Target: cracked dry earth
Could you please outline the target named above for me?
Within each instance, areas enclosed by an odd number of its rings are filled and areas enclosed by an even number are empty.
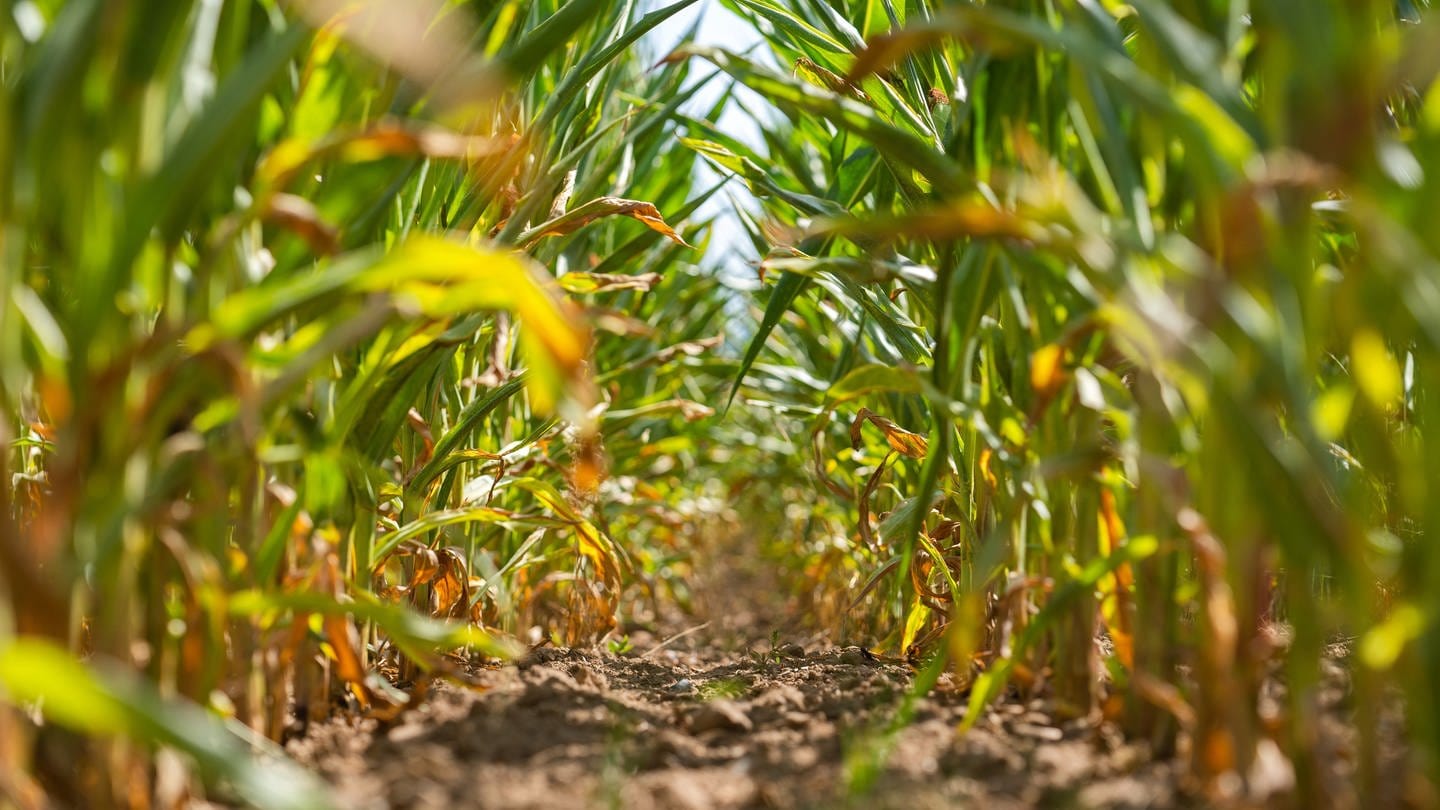
[[[907,667],[868,658],[857,648],[804,651],[791,647],[789,654],[718,656],[662,649],[646,657],[541,648],[518,665],[480,672],[481,690],[440,685],[420,708],[387,727],[370,720],[333,720],[288,745],[292,755],[333,782],[340,806],[351,808],[678,808],[685,810],[858,807],[915,810],[956,806],[1149,807],[1181,804],[1176,763],[1154,761],[1105,723],[1058,723],[1038,703],[997,705],[967,735],[956,734],[965,699],[941,689],[919,702],[912,722],[890,736],[883,732],[899,709],[914,676]],[[860,793],[846,782],[867,761],[883,761],[868,792]]]

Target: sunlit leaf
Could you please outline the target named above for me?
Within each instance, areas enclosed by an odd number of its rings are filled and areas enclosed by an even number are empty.
[[[1065,377],[1062,365],[1063,347],[1056,344],[1049,344],[1035,351],[1031,356],[1030,369],[1030,384],[1038,396],[1047,399],[1054,396],[1063,384]]]
[[[827,399],[837,404],[874,392],[918,393],[921,389],[918,371],[890,366],[868,364],[854,369],[832,385],[827,392]]]
[[[109,735],[124,734],[141,743],[169,745],[193,758],[210,779],[227,781],[240,797],[255,806],[281,808],[330,807],[329,791],[273,748],[264,760],[251,750],[251,741],[239,738],[220,718],[191,703],[162,696],[135,674],[110,662],[95,661],[88,667],[48,640],[21,637],[0,645],[0,681],[8,700],[37,704],[46,717],[80,732]]]
[[[1400,368],[1380,337],[1372,331],[1360,330],[1354,336],[1350,345],[1351,374],[1360,392],[1377,408],[1385,409],[1393,406],[1403,393],[1403,387]]]
[[[573,272],[561,276],[558,280],[561,287],[571,293],[588,294],[626,290],[636,290],[647,291],[651,289],[661,280],[659,274],[649,273],[633,275],[588,273],[584,272]]]
[[[430,317],[452,317],[480,309],[502,309],[515,312],[525,326],[520,337],[530,366],[529,390],[534,407],[543,414],[551,411],[567,386],[578,378],[588,347],[588,329],[564,311],[550,281],[519,254],[472,248],[447,240],[425,237],[410,240],[356,280],[359,290],[388,291]]]

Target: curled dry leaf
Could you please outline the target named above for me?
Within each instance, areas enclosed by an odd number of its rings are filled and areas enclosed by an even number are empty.
[[[656,330],[645,322],[612,308],[594,307],[586,307],[586,313],[589,321],[595,329],[617,335],[631,337],[642,337],[646,338],[654,336]]]
[[[663,349],[655,355],[656,362],[661,363],[668,362],[681,354],[691,357],[698,356],[708,350],[717,347],[723,340],[723,335],[715,335],[710,337],[679,343]]]
[[[702,420],[713,416],[715,412],[713,408],[690,400],[677,400],[674,401],[676,406],[680,411],[683,418],[688,422],[693,422]]]
[[[420,438],[422,442],[422,447],[414,463],[414,468],[416,472],[433,458],[435,443],[432,433],[424,416],[416,409],[412,407],[407,413],[407,422]]]
[[[579,437],[574,448],[574,460],[570,472],[570,482],[574,490],[588,496],[595,493],[607,475],[608,462],[604,450],[601,436],[598,430],[587,430]]]
[[[364,707],[368,709],[373,693],[366,683],[367,668],[360,654],[360,638],[350,616],[344,613],[337,612],[324,615],[322,624],[329,648],[326,653],[335,661],[335,674],[351,691]],[[317,537],[316,544],[320,567],[314,583],[316,589],[339,601],[346,587],[332,540]],[[309,619],[307,614],[297,613],[294,622],[296,628],[303,628]]]
[[[688,422],[693,422],[714,416],[714,410],[705,404],[679,398],[676,398],[625,410],[614,410],[606,414],[607,421],[615,422],[629,420],[640,416],[649,417],[668,412],[678,412]],[[650,446],[641,448],[641,455],[651,454]]]
[[[469,590],[467,566],[460,552],[453,548],[446,547],[438,552],[440,560],[440,573],[433,581],[431,587],[431,615],[438,618],[457,618],[465,616],[469,608]]]
[[[429,583],[439,576],[441,571],[441,562],[436,552],[429,548],[419,548],[413,554],[413,571],[408,587],[412,588]]]
[[[631,217],[676,243],[686,247],[692,247],[666,223],[658,210],[652,203],[615,197],[601,197],[583,204],[558,217],[531,229],[520,236],[518,241],[524,247],[528,247],[546,236],[558,236],[568,234],[600,218],[617,215]]]
[[[857,448],[861,445],[861,429],[866,420],[882,430],[890,447],[896,451],[912,458],[923,458],[928,450],[928,443],[925,437],[901,427],[891,420],[876,414],[868,408],[861,408],[850,428],[852,447]]]

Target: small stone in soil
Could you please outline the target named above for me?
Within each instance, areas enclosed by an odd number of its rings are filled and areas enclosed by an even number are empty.
[[[1011,728],[1012,732],[1019,736],[1028,737],[1045,741],[1057,742],[1063,739],[1063,733],[1060,729],[1049,726],[1044,726],[1023,722],[1017,722]]]

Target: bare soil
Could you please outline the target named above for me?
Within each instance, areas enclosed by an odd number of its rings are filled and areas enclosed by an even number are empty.
[[[287,744],[292,755],[333,783],[340,807],[361,809],[438,807],[675,810],[870,808],[905,810],[960,807],[1155,808],[1204,806],[1178,759],[1154,757],[1143,743],[1126,740],[1115,725],[1100,718],[1060,721],[1044,700],[1021,701],[1013,691],[992,706],[966,734],[959,733],[969,694],[943,677],[925,697],[914,698],[915,669],[823,635],[807,636],[801,617],[813,615],[814,606],[795,602],[784,572],[740,548],[724,545],[698,550],[690,607],[657,606],[658,621],[628,628],[635,650],[626,654],[540,647],[512,666],[471,669],[471,687],[438,682],[421,706],[390,723],[340,716]],[[1357,742],[1348,645],[1329,650],[1313,701],[1318,739],[1313,763],[1330,807],[1440,807],[1440,795],[1428,784],[1406,779],[1402,706],[1391,701],[1377,728],[1383,753],[1377,794],[1358,797],[1353,786]],[[1294,805],[1294,772],[1277,747],[1269,745],[1251,778],[1269,797],[1225,801],[1235,807]],[[1278,670],[1265,689],[1265,699],[1280,707],[1287,689]]]
[[[1157,761],[1105,722],[1057,722],[1041,702],[997,705],[966,735],[956,733],[965,708],[964,696],[941,688],[915,703],[911,723],[893,723],[915,677],[910,667],[873,658],[857,647],[804,650],[794,644],[762,652],[721,655],[666,649],[622,656],[576,650],[538,649],[517,665],[477,673],[482,688],[438,686],[425,705],[392,724],[339,718],[288,744],[292,754],[334,783],[340,805],[351,808],[475,807],[490,808],[819,808],[1083,807],[1169,807],[1181,804],[1177,763]]]

